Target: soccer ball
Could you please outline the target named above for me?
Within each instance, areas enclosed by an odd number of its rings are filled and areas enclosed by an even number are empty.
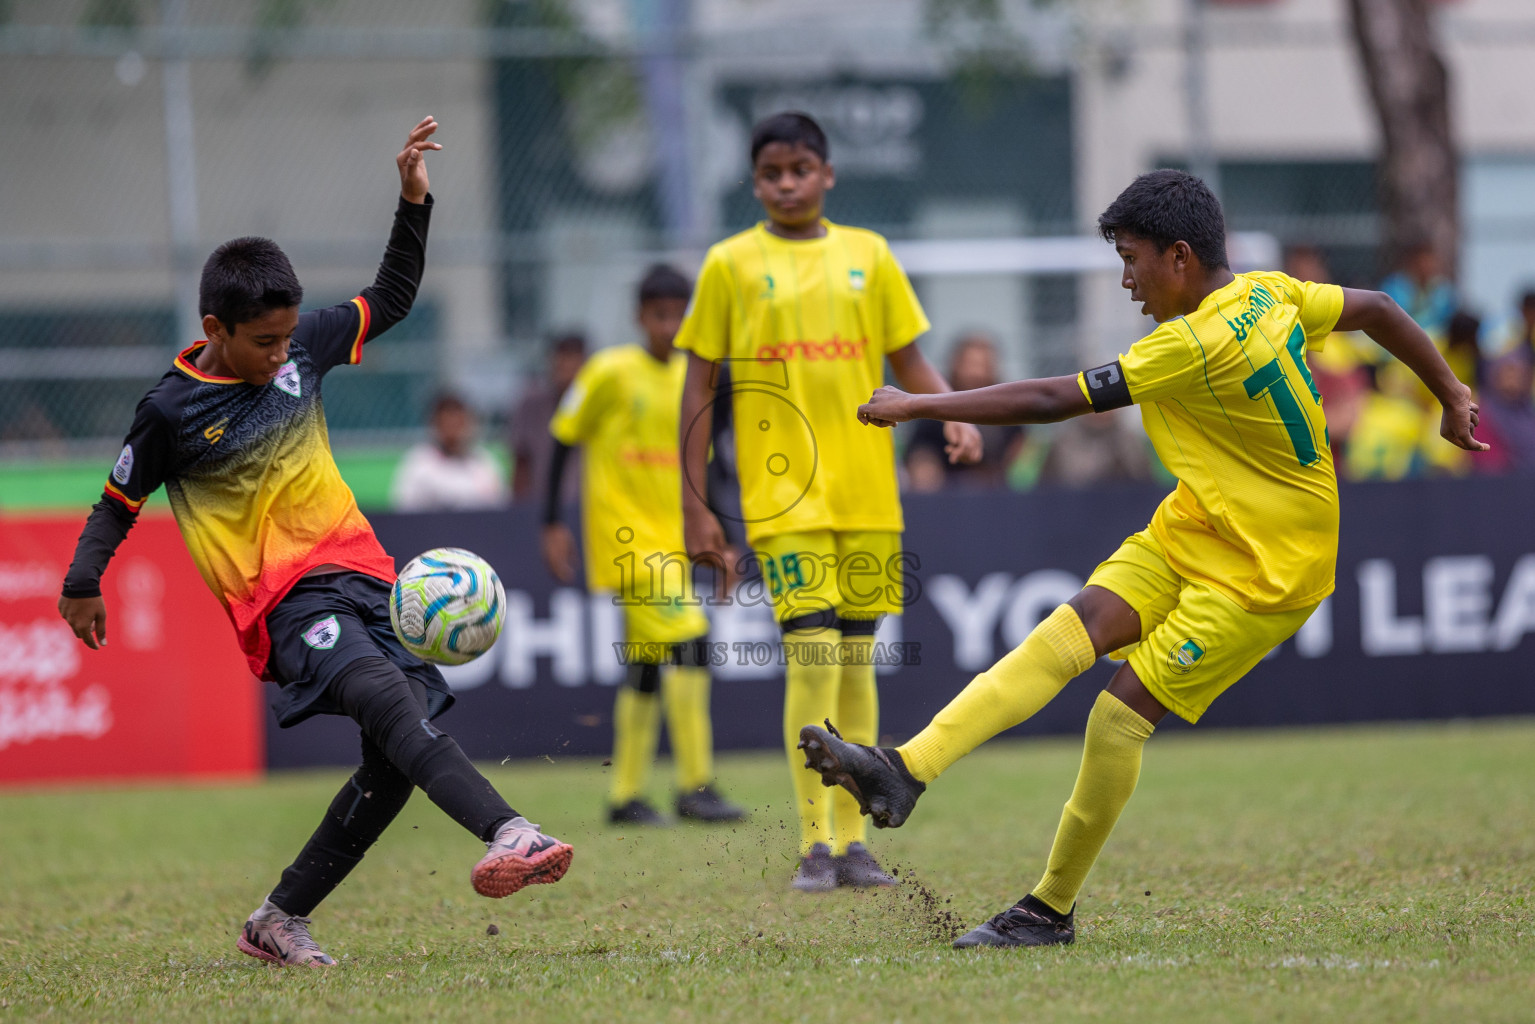
[[[416,557],[401,571],[391,590],[390,613],[393,630],[403,646],[411,653],[426,661],[450,665],[463,664],[481,655],[493,645],[501,631],[505,609],[505,588],[490,565],[474,553],[458,548],[435,548]]]

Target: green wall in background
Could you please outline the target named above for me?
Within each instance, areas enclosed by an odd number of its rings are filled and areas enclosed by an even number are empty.
[[[85,511],[99,499],[106,473],[111,469],[111,460],[62,460],[58,461],[0,461],[0,511]],[[390,448],[336,451],[335,456],[340,471],[364,510],[388,509],[391,478],[404,449]],[[166,511],[167,503],[162,489],[152,497],[146,508]],[[506,465],[505,452],[498,446],[491,446],[497,457]]]

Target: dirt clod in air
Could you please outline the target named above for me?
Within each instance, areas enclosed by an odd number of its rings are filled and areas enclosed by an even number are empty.
[[[496,936],[500,934],[500,928],[494,923],[492,923],[487,926],[486,933],[489,936]]]

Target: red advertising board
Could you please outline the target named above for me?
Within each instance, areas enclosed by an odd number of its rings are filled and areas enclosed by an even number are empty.
[[[224,612],[198,575],[171,517],[145,514],[126,540],[102,580],[107,609],[107,646],[93,652],[75,637],[56,611],[60,586],[83,522],[82,515],[0,517],[0,785],[19,782],[255,775],[264,765],[260,684],[250,675]]]

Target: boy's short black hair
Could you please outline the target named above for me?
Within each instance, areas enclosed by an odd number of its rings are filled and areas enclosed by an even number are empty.
[[[827,137],[818,123],[807,114],[795,110],[774,114],[758,122],[752,130],[750,155],[753,166],[762,149],[773,143],[784,143],[791,146],[802,145],[815,154],[824,162],[829,158],[829,147]]]
[[[679,299],[686,301],[691,299],[692,285],[688,278],[673,266],[665,264],[653,264],[646,272],[637,289],[637,300],[639,304],[658,299]]]
[[[1203,180],[1182,170],[1162,169],[1139,175],[1098,218],[1099,233],[1103,239],[1112,243],[1120,233],[1141,237],[1153,242],[1163,251],[1179,240],[1185,241],[1206,269],[1228,268],[1224,219],[1221,203]]]
[[[230,331],[239,324],[256,319],[273,309],[295,307],[301,303],[303,291],[289,260],[276,243],[267,238],[248,236],[231,240],[221,245],[208,257],[202,269],[199,287],[199,312],[201,316],[213,315]]]

